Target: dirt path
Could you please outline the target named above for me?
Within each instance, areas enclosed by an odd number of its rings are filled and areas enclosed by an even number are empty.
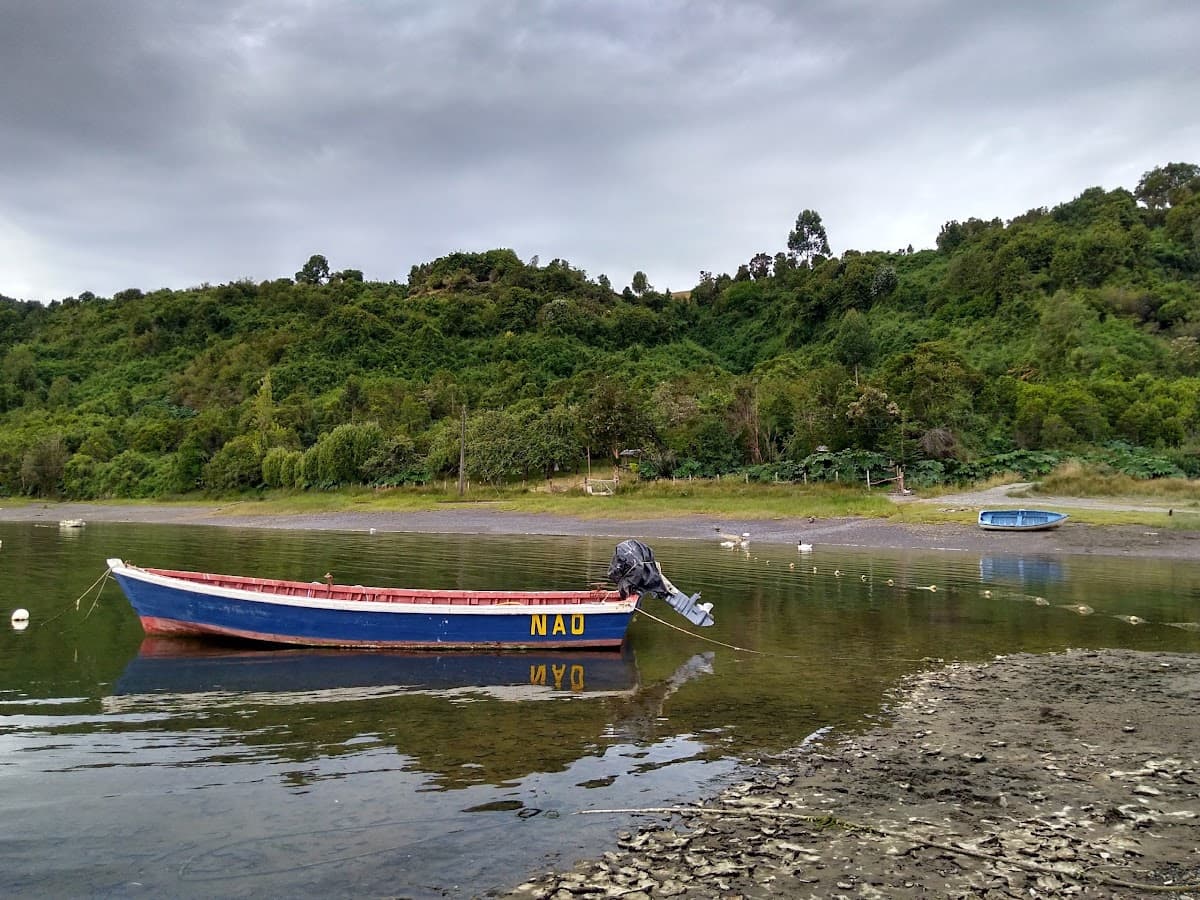
[[[765,762],[755,775],[702,806],[721,813],[654,814],[636,834],[624,834],[619,849],[566,873],[551,873],[517,888],[516,896],[564,898],[582,896],[666,897],[925,898],[1200,898],[1200,685],[1200,656],[1123,651],[1074,651],[1051,655],[1015,655],[982,665],[955,664],[911,678],[898,693],[892,722],[863,735],[827,744],[820,740]]]

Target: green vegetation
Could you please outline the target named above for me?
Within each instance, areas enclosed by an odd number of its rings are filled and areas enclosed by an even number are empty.
[[[910,487],[970,482],[1008,471],[1039,479],[1069,460],[1136,480],[1200,477],[1200,167],[1174,162],[1146,173],[1134,191],[1092,188],[1054,209],[1036,208],[1008,222],[972,219],[943,225],[935,251],[847,252],[834,259],[819,214],[804,209],[778,252],[758,252],[732,276],[703,272],[691,291],[657,291],[640,271],[621,292],[563,261],[523,263],[512,251],[458,252],[412,268],[407,283],[366,281],[359,270],[334,271],[324,256],[314,255],[290,278],[144,293],[135,287],[107,298],[86,293],[45,306],[0,297],[0,495],[92,499],[265,492],[296,499],[335,489],[435,485],[457,477],[465,407],[466,477],[492,491],[631,460],[642,483],[627,501],[656,505],[654,479],[733,477],[769,502],[771,484],[858,483],[903,464]]]

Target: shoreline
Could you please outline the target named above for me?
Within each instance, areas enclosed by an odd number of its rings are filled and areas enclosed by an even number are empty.
[[[1138,525],[1092,525],[1069,522],[1052,531],[1009,534],[983,531],[973,526],[950,523],[914,525],[864,518],[832,518],[738,519],[699,515],[638,519],[616,517],[590,518],[500,510],[477,506],[415,511],[344,511],[318,513],[257,515],[228,507],[160,504],[132,505],[93,503],[44,503],[0,508],[0,523],[56,524],[63,520],[275,529],[391,532],[568,536],[711,541],[717,532],[750,533],[753,543],[794,544],[801,539],[818,547],[912,551],[975,552],[994,554],[1088,554],[1200,561],[1200,530],[1160,529]]]
[[[884,723],[863,734],[821,739],[758,762],[746,779],[707,802],[677,808],[609,811],[654,820],[620,835],[617,848],[566,871],[544,873],[513,889],[509,896],[544,900],[577,896],[879,898],[1136,898],[1168,895],[1196,900],[1200,892],[1200,717],[1194,715],[1200,656],[1187,654],[1075,650],[1049,654],[1016,654],[980,664],[952,664],[909,677],[896,689]]]

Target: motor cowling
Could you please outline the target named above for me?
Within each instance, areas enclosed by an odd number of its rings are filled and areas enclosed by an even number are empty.
[[[668,603],[671,607],[697,625],[708,626],[714,623],[711,603],[699,604],[700,593],[688,596],[673,585],[664,575],[650,548],[645,544],[634,539],[628,539],[617,545],[608,569],[608,576],[624,598],[633,594],[656,596]]]

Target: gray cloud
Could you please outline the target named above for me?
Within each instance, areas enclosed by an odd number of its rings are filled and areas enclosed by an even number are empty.
[[[1095,184],[1132,187],[1145,169],[1174,159],[1197,161],[1200,70],[1192,44],[1200,29],[1200,8],[1184,0],[988,4],[935,0],[633,2],[449,0],[445,3],[266,0],[40,2],[0,5],[0,293],[33,299],[289,275],[314,251],[377,279],[405,278],[410,266],[454,250],[510,246],[522,256],[560,257],[622,285],[640,268],[660,287],[691,287],[700,268],[729,272],[756,252],[780,250],[800,209],[820,210],[836,250],[928,246],[946,219],[1018,214],[1031,206],[1058,203]]]

